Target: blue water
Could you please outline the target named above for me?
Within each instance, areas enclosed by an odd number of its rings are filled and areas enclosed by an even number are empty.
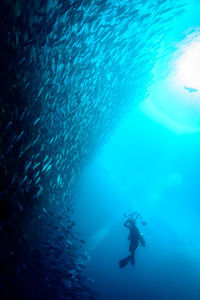
[[[85,170],[77,186],[77,193],[78,197],[76,211],[78,226],[83,235],[87,239],[89,260],[87,274],[96,280],[92,285],[100,294],[99,299],[193,299],[197,300],[200,296],[200,257],[199,253],[200,245],[199,217],[200,209],[199,199],[200,139],[200,133],[184,134],[177,134],[143,114],[140,109],[136,108],[93,161]],[[147,223],[147,226],[138,225],[143,234],[146,241],[146,248],[139,246],[136,252],[136,263],[134,267],[130,265],[121,270],[118,266],[118,261],[128,255],[128,231],[123,225],[125,219],[122,213],[129,213],[133,211],[139,211]]]
[[[200,0],[81,0],[48,0],[12,1],[2,0],[0,6],[1,65],[0,96],[0,232],[0,299],[67,300],[99,299],[132,300],[200,299],[200,246],[199,205],[200,89]],[[124,226],[125,215],[135,211],[140,213],[147,225],[137,224],[144,236],[146,247],[139,246],[136,252],[135,266],[129,264],[120,270],[118,262],[129,254],[128,231]],[[98,296],[93,297],[93,292],[87,288],[87,284]]]
[[[78,227],[88,244],[87,251],[89,258],[86,273],[95,280],[91,285],[99,294],[98,299],[133,300],[176,300],[200,299],[200,217],[200,192],[199,188],[200,152],[200,96],[199,91],[187,90],[193,86],[192,76],[196,76],[200,79],[193,70],[188,83],[181,81],[177,74],[176,67],[180,58],[187,47],[191,48],[199,37],[188,34],[181,40],[181,34],[199,26],[199,19],[197,15],[200,7],[193,1],[189,11],[185,14],[184,18],[173,20],[175,27],[168,34],[169,40],[176,41],[177,52],[167,62],[161,53],[160,60],[155,68],[155,81],[151,84],[149,94],[140,104],[134,106],[132,110],[122,122],[108,142],[99,152],[94,159],[85,169],[76,187],[77,202],[75,212],[78,223]],[[123,225],[125,219],[123,215],[135,211],[141,213],[147,225],[138,224],[139,229],[143,232],[146,243],[146,248],[139,246],[136,251],[136,263],[134,267],[130,264],[121,270],[118,265],[119,260],[128,255],[128,230]],[[198,64],[200,54],[199,50],[194,64]],[[191,60],[186,69],[187,74],[192,64]]]

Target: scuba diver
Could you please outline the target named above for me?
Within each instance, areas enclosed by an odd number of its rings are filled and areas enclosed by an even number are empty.
[[[127,257],[121,260],[119,263],[120,268],[122,268],[127,265],[129,261],[130,261],[133,266],[135,263],[135,251],[139,244],[139,241],[143,247],[145,247],[145,243],[144,239],[142,235],[139,231],[136,225],[136,221],[137,221],[139,217],[140,220],[142,225],[146,225],[146,222],[143,221],[141,216],[139,213],[135,212],[134,213],[127,215],[124,214],[124,215],[127,219],[123,225],[129,229],[129,238],[128,236],[129,244],[129,251],[131,254]]]

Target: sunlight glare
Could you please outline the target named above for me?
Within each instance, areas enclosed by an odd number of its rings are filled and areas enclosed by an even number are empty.
[[[192,44],[182,56],[179,61],[177,67],[177,76],[181,82],[184,87],[193,89],[198,90],[200,90],[200,42],[195,42],[197,43]]]

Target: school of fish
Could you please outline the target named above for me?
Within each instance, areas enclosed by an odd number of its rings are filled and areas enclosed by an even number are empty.
[[[174,51],[165,39],[172,19],[184,13],[186,7],[168,0],[31,0],[2,0],[0,6],[0,35],[1,39],[0,80],[0,218],[0,299],[58,300],[79,299],[96,299],[97,295],[90,289],[92,279],[84,276],[84,269],[87,265],[87,245],[76,230],[76,223],[73,219],[73,207],[74,199],[73,188],[83,168],[107,140],[120,121],[133,106],[145,98],[154,79],[153,68],[162,55],[169,55]]]

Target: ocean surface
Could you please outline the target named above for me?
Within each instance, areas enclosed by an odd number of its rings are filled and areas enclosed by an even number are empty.
[[[199,186],[200,152],[200,2],[196,0],[45,0],[2,0],[0,4],[0,234],[0,299],[7,300],[109,300],[200,300],[200,227],[199,208],[200,190]],[[137,225],[145,240],[145,247],[138,246],[135,253],[135,265],[128,264],[123,268],[119,268],[119,261],[129,255],[128,229],[124,226],[125,216],[138,211],[146,225],[138,219]]]

